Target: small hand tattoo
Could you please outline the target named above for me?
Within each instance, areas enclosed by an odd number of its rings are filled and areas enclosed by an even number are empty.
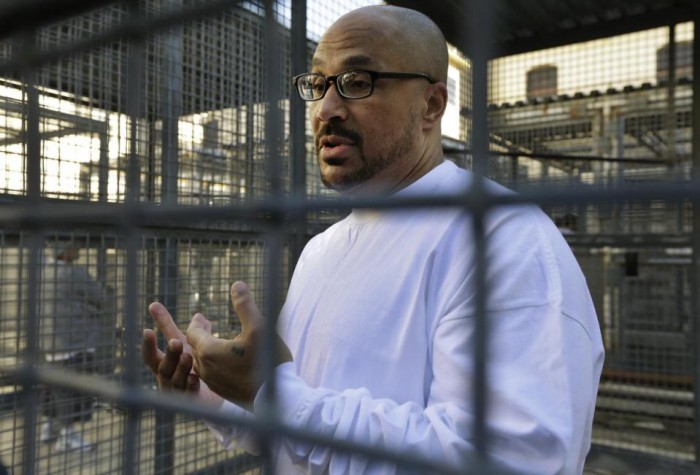
[[[243,357],[245,353],[245,348],[233,347],[232,350],[238,357]]]

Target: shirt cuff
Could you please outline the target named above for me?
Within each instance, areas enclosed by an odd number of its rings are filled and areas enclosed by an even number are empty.
[[[291,424],[309,404],[314,392],[303,379],[296,374],[296,367],[294,362],[287,362],[276,367],[273,373],[276,385],[276,399],[278,414],[282,422]],[[265,410],[265,405],[264,396],[268,382],[264,382],[259,389],[253,404],[254,412]]]
[[[205,419],[204,421],[219,443],[226,449],[231,450],[235,448],[239,448],[255,455],[259,454],[259,450],[253,433],[240,427],[215,422]],[[242,418],[252,418],[253,414],[245,409],[229,401],[225,400],[216,412],[224,416],[230,416]]]

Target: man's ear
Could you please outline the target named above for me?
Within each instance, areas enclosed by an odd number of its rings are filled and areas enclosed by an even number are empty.
[[[423,118],[424,128],[431,129],[440,123],[445,111],[447,103],[447,89],[446,84],[442,82],[437,82],[426,89],[426,102],[427,106]]]

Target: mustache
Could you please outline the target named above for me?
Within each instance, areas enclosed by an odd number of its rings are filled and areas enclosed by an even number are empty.
[[[315,141],[316,149],[318,149],[320,140],[322,137],[332,135],[341,137],[346,138],[352,141],[357,144],[361,142],[361,138],[360,134],[353,130],[338,124],[326,124],[323,128],[319,130],[315,137]]]

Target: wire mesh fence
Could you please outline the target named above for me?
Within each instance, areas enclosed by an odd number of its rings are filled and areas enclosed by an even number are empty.
[[[685,48],[692,43],[692,24],[679,25],[495,60],[491,66],[493,86],[489,114],[492,150],[491,173],[498,180],[526,192],[546,187],[565,198],[542,205],[573,247],[587,277],[601,325],[606,348],[606,362],[599,391],[594,428],[594,444],[633,451],[676,461],[695,461],[697,443],[695,425],[693,306],[693,206],[690,198],[669,199],[661,195],[636,200],[632,194],[651,185],[686,186],[692,178],[692,59]],[[594,203],[571,199],[572,195],[589,193],[593,189],[607,190],[618,198]],[[675,68],[669,71],[668,44],[673,43]]]
[[[246,280],[267,313],[278,310],[301,244],[347,211],[347,205],[334,201],[317,176],[312,140],[306,127],[294,130],[292,117],[304,108],[291,99],[288,77],[306,66],[323,29],[345,11],[371,2],[305,2],[305,23],[295,23],[291,2],[173,0],[101,3],[0,41],[0,352],[1,370],[0,459],[14,473],[237,473],[260,470],[257,458],[221,449],[199,418],[203,409],[152,392],[154,381],[137,354],[141,328],[151,325],[147,303],[161,300],[183,328],[196,311],[206,314],[222,337],[240,330],[228,296],[233,280]],[[566,236],[587,276],[608,353],[594,422],[594,444],[696,463],[693,312],[693,201],[679,193],[644,192],[651,184],[678,191],[692,179],[692,56],[693,24],[680,24],[672,31],[660,29],[491,61],[489,72],[489,177],[534,198],[545,188],[542,206]],[[452,50],[451,79],[455,132],[443,140],[446,155],[462,166],[472,166],[470,61]],[[80,415],[74,425],[93,450],[68,450],[51,431],[45,401],[58,397]],[[72,292],[91,304],[78,314],[90,315],[90,321],[60,320],[60,308]],[[67,259],[81,275],[63,276]],[[293,35],[302,30],[304,46],[295,50]],[[74,348],[84,349],[78,362],[70,358]],[[318,199],[310,205],[299,204],[302,198]],[[669,62],[669,43],[677,55]]]

